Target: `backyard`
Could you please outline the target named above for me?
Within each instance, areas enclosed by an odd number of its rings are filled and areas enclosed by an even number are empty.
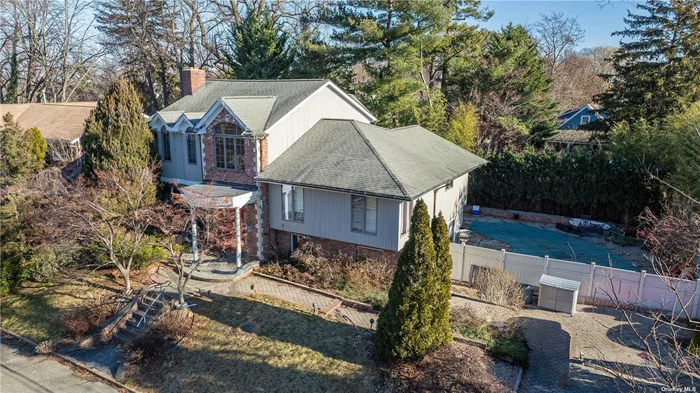
[[[542,257],[547,255],[551,258],[576,262],[589,263],[594,262],[598,265],[608,266],[611,262],[613,267],[627,270],[638,271],[644,269],[648,271],[653,271],[647,254],[640,245],[622,245],[613,243],[602,234],[590,234],[583,236],[566,233],[556,228],[554,224],[548,224],[507,219],[485,216],[475,216],[467,214],[465,217],[471,234],[467,244],[482,247],[496,249],[503,249],[517,253]]]

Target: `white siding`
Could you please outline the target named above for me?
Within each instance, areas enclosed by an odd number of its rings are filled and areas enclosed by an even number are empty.
[[[267,131],[268,135],[268,163],[272,162],[321,119],[325,118],[352,119],[368,123],[372,120],[365,115],[350,102],[326,86],[312,96],[298,108]]]
[[[453,181],[453,185],[449,190],[444,187],[439,188],[435,196],[433,189],[416,199],[423,199],[427,206],[429,215],[432,217],[434,211],[436,215],[442,212],[448,226],[448,230],[453,231],[460,228],[462,220],[462,211],[467,202],[468,174],[466,174]],[[408,240],[408,233],[399,236],[399,247],[402,247],[404,243]]]
[[[398,251],[399,216],[399,209],[400,201],[378,198],[377,215],[377,235],[364,234],[351,231],[351,194],[333,192],[316,189],[304,188],[304,222],[293,222],[282,220],[282,208],[281,185],[270,184],[269,191],[270,227],[274,229],[361,245],[369,247]]]

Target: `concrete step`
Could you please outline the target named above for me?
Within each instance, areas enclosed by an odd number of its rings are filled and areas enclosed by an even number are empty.
[[[145,329],[141,328],[137,328],[134,326],[130,326],[128,325],[121,329],[120,329],[119,333],[133,338],[134,339],[141,337],[145,332]]]
[[[139,323],[140,319],[141,318],[132,318],[128,320],[127,319],[126,324],[127,326],[131,326],[138,327],[137,324]],[[142,324],[142,326],[146,324],[145,321]]]
[[[146,311],[144,310],[136,310],[138,311],[134,311],[132,315],[132,319],[140,320],[146,313]],[[158,310],[154,310],[152,307],[152,309],[148,311],[147,315],[146,320],[148,320],[157,316],[158,314]]]
[[[129,344],[133,343],[134,340],[129,336],[126,335],[120,332],[118,332],[113,338],[116,340],[121,342],[125,344]]]
[[[342,301],[339,299],[335,300],[320,312],[324,313],[325,315],[329,315],[335,311],[336,309],[342,305]]]

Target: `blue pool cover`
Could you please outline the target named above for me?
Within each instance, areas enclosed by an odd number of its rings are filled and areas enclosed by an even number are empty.
[[[469,229],[474,232],[490,238],[504,242],[512,246],[512,252],[542,257],[547,255],[551,258],[584,263],[594,262],[598,265],[608,266],[611,260],[613,267],[626,270],[639,271],[632,263],[602,246],[568,234],[527,225],[508,222],[488,222],[476,221],[471,223]]]

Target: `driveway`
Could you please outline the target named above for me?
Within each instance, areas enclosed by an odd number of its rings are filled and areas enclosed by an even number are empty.
[[[0,379],[1,383],[0,392],[17,393],[116,393],[118,391],[98,381],[87,381],[77,376],[71,368],[45,356],[31,354],[32,348],[3,334],[0,344]]]

